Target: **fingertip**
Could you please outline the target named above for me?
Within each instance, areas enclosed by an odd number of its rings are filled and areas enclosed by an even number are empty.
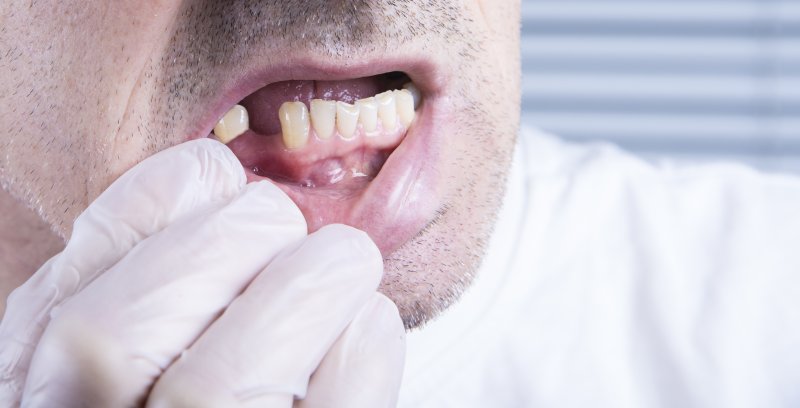
[[[158,152],[147,158],[123,175],[120,179],[138,179],[144,175],[147,179],[155,181],[153,176],[147,176],[153,173],[158,173],[158,180],[176,180],[188,185],[194,184],[206,185],[227,195],[234,194],[242,190],[246,183],[246,175],[243,167],[232,151],[225,145],[211,138],[200,138],[176,145]]]
[[[198,205],[209,201],[229,199],[241,192],[247,182],[243,168],[234,154],[225,146],[213,140],[205,138],[180,144],[158,152],[146,158],[115,180],[76,221],[75,230],[79,229],[81,221],[86,218],[92,218],[97,208],[106,208],[115,213],[125,212],[128,207],[142,209],[151,206],[179,209]]]
[[[200,162],[202,167],[214,166],[219,165],[220,169],[228,173],[241,189],[246,183],[246,177],[244,169],[240,162],[233,152],[227,146],[220,142],[211,138],[201,138],[172,147],[179,150],[184,150],[192,156],[200,158]]]
[[[290,209],[295,213],[302,217],[302,214],[297,206],[285,192],[269,180],[261,180],[249,183],[245,187],[245,192],[252,192],[266,198],[267,200],[278,204],[282,208]]]
[[[367,233],[356,228],[343,224],[329,224],[319,229],[314,235],[318,235],[332,241],[339,242],[352,248],[352,250],[370,259],[379,261],[382,265],[382,256],[377,246]]]
[[[301,239],[307,235],[307,226],[305,218],[297,205],[279,188],[267,180],[247,184],[244,188],[243,192],[234,202],[242,209],[241,214],[237,215],[237,222],[268,234],[271,238],[276,235],[280,236],[280,242],[294,242]]]
[[[374,292],[326,355],[311,379],[306,397],[297,403],[300,408],[322,406],[374,407],[388,407],[396,405],[405,362],[405,332],[397,309],[393,302],[381,294]]]
[[[321,241],[333,244],[333,250],[341,256],[343,255],[351,257],[363,264],[365,270],[372,276],[376,286],[381,280],[383,273],[383,259],[380,250],[366,232],[350,226],[342,224],[330,224],[321,228],[312,235]]]
[[[361,322],[367,329],[374,332],[374,335],[390,341],[398,347],[404,348],[406,336],[406,332],[397,307],[389,298],[378,292],[376,292],[362,310],[362,314],[356,320]]]

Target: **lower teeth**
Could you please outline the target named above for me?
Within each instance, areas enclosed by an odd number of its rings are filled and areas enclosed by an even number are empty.
[[[324,142],[334,134],[338,135],[340,139],[349,140],[355,139],[359,135],[373,137],[394,132],[407,129],[414,120],[415,112],[421,101],[421,97],[417,88],[410,81],[401,90],[387,91],[373,97],[361,99],[352,104],[315,99],[310,101],[310,110],[303,102],[284,102],[278,112],[281,125],[282,139],[285,147],[291,150],[303,149],[313,139]],[[220,119],[214,129],[215,136],[224,143],[229,143],[249,129],[249,118],[247,110],[242,105],[236,105]]]

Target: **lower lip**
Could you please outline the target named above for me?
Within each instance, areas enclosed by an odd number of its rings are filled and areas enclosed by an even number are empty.
[[[391,253],[415,236],[432,221],[439,207],[437,167],[440,138],[434,137],[434,122],[441,122],[437,117],[442,115],[437,111],[435,101],[427,99],[417,112],[417,116],[402,142],[391,154],[376,177],[355,194],[335,194],[321,190],[273,181],[299,206],[307,221],[309,232],[313,232],[326,225],[336,223],[346,224],[367,232],[385,256]],[[269,180],[246,169],[249,182]]]

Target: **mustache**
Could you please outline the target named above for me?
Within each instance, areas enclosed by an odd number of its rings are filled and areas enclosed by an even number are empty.
[[[216,80],[232,71],[243,61],[252,61],[254,56],[266,56],[268,63],[271,55],[300,50],[322,57],[343,59],[362,54],[387,53],[408,42],[417,44],[438,43],[460,44],[462,49],[458,53],[462,55],[474,54],[468,19],[460,0],[281,0],[258,1],[236,0],[189,0],[181,5],[168,38],[167,46],[151,75],[160,91],[153,100],[152,109],[170,113],[153,116],[162,118],[162,129],[172,130],[199,102],[214,96]]]
[[[442,33],[458,30],[452,22],[458,12],[454,6],[447,8],[449,1],[429,2],[417,0],[301,0],[267,1],[228,0],[224,1],[204,0],[186,3],[177,20],[178,24],[171,42],[174,55],[180,54],[202,56],[217,64],[246,57],[247,49],[254,47],[275,46],[300,46],[325,55],[340,56],[355,50],[372,50],[387,46],[387,41],[406,42],[421,34]]]
[[[387,20],[383,8],[371,7],[368,0],[338,0],[330,1],[320,0],[256,1],[232,0],[219,2],[211,0],[189,4],[182,19],[195,31],[196,39],[209,46],[208,50],[214,55],[231,56],[227,54],[240,48],[232,45],[251,46],[263,43],[268,40],[291,44],[300,41],[317,47],[343,43],[353,47],[362,44],[379,31],[379,25]]]

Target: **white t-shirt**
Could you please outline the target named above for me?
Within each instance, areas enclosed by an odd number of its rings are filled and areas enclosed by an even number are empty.
[[[427,326],[409,334],[407,360],[399,406],[407,407],[800,407],[800,178],[787,175],[765,175],[738,164],[711,164],[699,166],[652,165],[606,144],[571,145],[531,130],[521,132],[505,203],[488,254],[477,280],[461,301]]]

